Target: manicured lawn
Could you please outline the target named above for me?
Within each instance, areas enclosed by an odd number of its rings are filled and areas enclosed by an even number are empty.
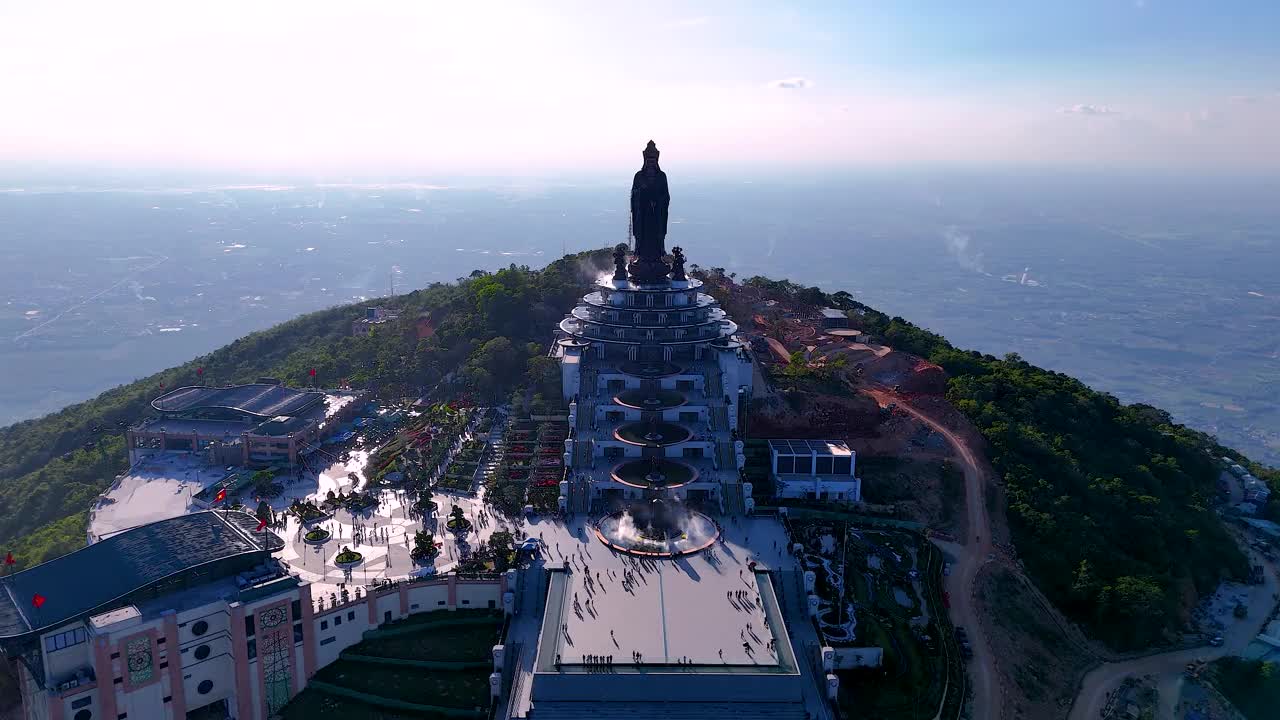
[[[363,704],[349,699],[337,697],[315,689],[306,689],[292,700],[282,711],[281,716],[286,720],[307,720],[332,718],[336,720],[420,720],[437,717],[444,720],[445,716],[398,713]]]
[[[339,660],[317,672],[315,679],[358,691],[409,702],[467,709],[487,706],[489,699],[488,670],[456,672],[427,671],[419,668],[402,668]]]
[[[483,661],[491,658],[491,649],[499,640],[500,624],[491,625],[459,625],[424,628],[420,632],[388,638],[366,640],[351,648],[351,653],[393,658],[458,662],[465,661]]]

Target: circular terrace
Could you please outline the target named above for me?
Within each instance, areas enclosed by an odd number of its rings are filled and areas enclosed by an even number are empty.
[[[699,475],[698,470],[683,462],[662,458],[657,460],[656,464],[650,460],[631,460],[615,465],[610,471],[611,478],[622,484],[641,489],[660,488],[677,488],[695,481]]]
[[[669,409],[684,405],[687,401],[684,394],[675,390],[661,389],[653,391],[647,391],[640,389],[628,389],[620,392],[613,398],[616,403],[623,406],[648,411],[657,411]]]
[[[639,422],[621,424],[614,432],[615,439],[629,444],[650,447],[660,447],[672,445],[687,441],[693,435],[689,430],[675,423],[661,422],[643,423]]]

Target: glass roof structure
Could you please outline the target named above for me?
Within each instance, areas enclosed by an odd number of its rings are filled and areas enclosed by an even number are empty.
[[[777,454],[806,455],[833,456],[850,456],[852,452],[845,443],[836,441],[796,439],[770,439],[768,441],[771,451]]]

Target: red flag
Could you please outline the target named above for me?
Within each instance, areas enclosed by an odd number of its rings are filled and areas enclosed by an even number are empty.
[[[214,503],[218,503],[223,501],[226,497],[226,488],[221,488],[215,496]]]
[[[4,565],[11,566],[17,563],[12,552],[11,551],[6,554]]]
[[[34,608],[38,609],[42,607],[46,602],[46,598],[38,593],[35,593],[32,599],[32,604]]]
[[[198,376],[202,376],[204,371],[204,367],[198,367],[196,372]]]
[[[314,378],[316,375],[316,369],[312,367],[309,371],[309,375]]]
[[[256,529],[257,532],[263,531],[267,524],[267,522],[265,519],[261,519]]]

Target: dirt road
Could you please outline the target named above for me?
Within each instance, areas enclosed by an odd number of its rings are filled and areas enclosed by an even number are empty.
[[[963,544],[936,543],[946,552],[956,555],[951,574],[944,578],[944,587],[950,596],[950,615],[954,624],[966,627],[975,654],[967,666],[973,685],[973,718],[996,720],[1000,715],[1000,704],[995,665],[985,633],[979,620],[974,599],[974,584],[978,571],[992,556],[990,524],[986,509],[985,492],[988,479],[983,464],[978,461],[978,455],[964,440],[933,417],[907,403],[896,394],[885,389],[863,389],[883,407],[891,402],[942,435],[953,448],[964,475],[967,524]]]
[[[1229,625],[1223,633],[1224,645],[1220,647],[1204,647],[1173,651],[1126,661],[1102,664],[1086,675],[1069,716],[1069,720],[1097,720],[1106,704],[1108,694],[1116,689],[1125,677],[1151,675],[1156,676],[1160,692],[1160,719],[1176,717],[1173,712],[1181,686],[1181,675],[1187,663],[1198,660],[1211,661],[1224,656],[1239,654],[1260,631],[1267,615],[1275,603],[1274,596],[1278,588],[1275,566],[1268,562],[1264,584],[1250,587],[1248,594],[1249,617]]]

